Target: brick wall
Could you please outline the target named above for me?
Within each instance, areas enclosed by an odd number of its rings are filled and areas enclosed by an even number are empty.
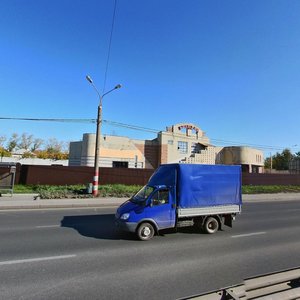
[[[100,184],[111,184],[120,183],[128,185],[145,185],[154,171],[153,169],[138,169],[116,168],[100,168],[100,181],[99,179]]]
[[[300,185],[300,174],[267,174],[247,173],[243,173],[242,177],[242,181],[243,185]]]
[[[38,184],[45,185],[43,184],[52,185],[62,185],[85,184],[91,183],[94,175],[94,168],[90,167],[75,167],[53,166],[39,166],[33,165],[31,166],[25,165],[21,167],[20,174],[16,183],[34,185]],[[153,173],[153,170],[145,169],[109,168],[99,168],[99,184],[114,184],[116,183],[130,185],[142,185],[146,184],[148,180]]]
[[[149,164],[144,167],[148,168],[151,168],[156,169],[159,165],[159,146],[151,141],[145,141],[145,145],[144,152],[145,157],[148,163]]]
[[[160,164],[163,164],[168,163],[168,145],[164,144],[162,144],[160,148]]]
[[[94,169],[91,167],[79,167],[57,166],[47,166],[25,165],[21,166],[17,166],[16,178],[15,182],[18,183],[35,185],[36,184],[61,185],[80,184],[86,184],[91,182],[94,174]],[[151,169],[106,168],[105,168],[99,168],[100,176],[99,184],[113,184],[117,183],[131,185],[133,184],[142,185],[146,184],[148,180],[155,170]],[[242,180],[243,185],[300,185],[300,174],[249,174],[243,173]]]
[[[36,184],[59,185],[86,184],[92,181],[94,169],[90,167],[75,167],[53,166],[48,166],[26,165],[21,166],[21,173],[19,183],[23,184],[36,185]]]

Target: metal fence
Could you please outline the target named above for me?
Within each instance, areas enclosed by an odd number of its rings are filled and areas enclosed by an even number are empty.
[[[246,279],[243,284],[238,285],[221,289],[220,290],[204,294],[190,297],[182,299],[212,300],[248,300],[252,299],[269,300],[285,300],[300,299],[300,268],[295,268],[273,273],[259,276]]]
[[[4,193],[10,193],[12,196],[14,186],[16,170],[16,164],[14,163],[0,163],[0,195]]]

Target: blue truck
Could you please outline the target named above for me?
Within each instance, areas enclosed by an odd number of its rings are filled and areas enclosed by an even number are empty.
[[[145,241],[149,240],[162,229],[186,227],[187,226],[193,226],[200,230],[210,234],[217,232],[224,225],[232,227],[232,222],[237,214],[241,212],[242,201],[241,192],[241,166],[213,165],[187,164],[164,164],[159,167],[151,177],[146,185],[129,200],[122,204],[117,210],[115,216],[115,221],[117,229],[136,233],[139,239]]]

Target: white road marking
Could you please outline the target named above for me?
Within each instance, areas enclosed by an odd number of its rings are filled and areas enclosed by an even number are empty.
[[[56,228],[61,226],[59,225],[44,225],[40,226],[36,226],[36,228]]]
[[[266,234],[266,232],[256,232],[254,233],[245,234],[230,236],[233,238],[247,237],[251,236],[260,235]]]
[[[60,259],[73,258],[77,256],[75,255],[63,255],[59,256],[43,257],[38,258],[24,259],[20,260],[4,261],[0,262],[0,266],[5,265],[9,265],[25,263],[38,262],[42,261],[55,260]]]

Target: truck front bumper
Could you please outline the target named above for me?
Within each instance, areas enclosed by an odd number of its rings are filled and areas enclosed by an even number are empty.
[[[130,222],[126,222],[119,219],[115,219],[115,225],[118,230],[130,232],[136,232],[137,224],[138,223]]]

